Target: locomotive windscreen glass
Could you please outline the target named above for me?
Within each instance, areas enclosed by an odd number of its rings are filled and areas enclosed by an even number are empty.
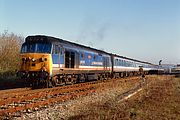
[[[23,44],[21,49],[21,53],[51,53],[51,44],[49,43],[33,43],[31,44]]]

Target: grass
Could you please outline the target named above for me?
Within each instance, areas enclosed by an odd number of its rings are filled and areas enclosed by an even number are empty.
[[[97,102],[99,103],[92,103],[88,105],[86,110],[83,110],[77,114],[72,116],[67,119],[72,120],[87,120],[91,119],[96,120],[121,120],[119,119],[126,120],[157,120],[170,120],[168,119],[176,120],[180,120],[180,78],[176,78],[167,76],[156,76],[154,81],[152,81],[150,85],[149,83],[148,88],[147,88],[142,91],[129,99],[122,102],[118,102],[115,98],[115,96],[113,97],[109,100],[103,103]]]

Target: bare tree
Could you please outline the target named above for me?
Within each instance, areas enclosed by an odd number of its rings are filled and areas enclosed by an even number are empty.
[[[17,35],[13,33],[8,33],[8,31],[4,31],[4,33],[1,33],[0,36],[0,73],[15,71],[17,68],[18,70],[19,59],[20,47],[23,41],[23,37],[19,35]]]

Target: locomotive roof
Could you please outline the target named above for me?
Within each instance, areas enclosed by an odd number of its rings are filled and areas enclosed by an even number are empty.
[[[79,47],[88,49],[100,52],[101,53],[109,54],[110,56],[111,53],[106,52],[102,50],[100,50],[93,48],[83,45],[72,42],[65,40],[49,36],[39,35],[35,35],[37,36],[28,36],[25,41],[27,43],[39,42],[52,43],[59,43],[59,42],[72,45],[77,46]],[[38,39],[33,39],[36,38]]]
[[[137,62],[148,64],[154,65],[154,64],[147,62],[142,61],[131,58],[126,57],[110,53],[106,52],[102,50],[97,50],[99,49],[92,48],[88,46],[82,45],[76,43],[61,39],[49,36],[41,35],[36,35],[34,36],[30,36],[26,37],[25,42],[28,43],[38,42],[49,43],[56,43],[61,42],[63,43],[72,45],[88,49],[93,50],[98,52],[103,53],[110,55],[115,55],[113,56],[119,57],[125,59],[131,60]],[[36,38],[38,39],[33,39]]]
[[[148,62],[138,60],[131,58],[129,58],[127,57],[114,54],[114,56],[119,57],[125,59],[127,59],[133,61],[143,63],[145,64],[156,65]]]

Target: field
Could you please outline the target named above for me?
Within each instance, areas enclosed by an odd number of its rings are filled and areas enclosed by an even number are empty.
[[[147,86],[140,92],[129,99],[121,102],[115,101],[115,99],[113,98],[105,103],[101,104],[94,103],[89,105],[88,110],[84,111],[81,113],[70,117],[69,120],[80,119],[84,120],[85,119],[89,120],[90,119],[100,120],[103,119],[107,119],[120,120],[118,119],[126,120],[124,119],[130,120],[128,119],[137,120],[180,120],[180,78],[164,77],[160,77],[158,76],[153,79],[156,79]]]
[[[91,93],[82,95],[77,95],[69,99],[65,99],[58,101],[55,97],[62,97],[57,95],[57,90],[61,90],[61,95],[64,89],[66,91],[69,89],[77,89],[76,85],[64,87],[55,88],[51,89],[35,90],[33,92],[30,90],[28,91],[28,95],[37,93],[39,95],[33,103],[37,101],[41,102],[44,98],[42,98],[45,92],[46,92],[47,96],[45,100],[47,104],[49,100],[49,105],[46,104],[44,107],[33,109],[29,109],[24,111],[20,111],[16,113],[9,116],[4,116],[0,117],[0,118],[17,119],[52,119],[79,120],[102,120],[107,119],[120,120],[118,119],[127,120],[131,119],[134,120],[162,120],[166,119],[179,120],[180,118],[180,78],[176,78],[172,76],[162,76],[153,75],[149,76],[146,76],[146,80],[147,81],[143,82],[141,77],[136,77],[107,80],[93,83],[87,85],[83,83],[81,86],[84,88],[91,87]],[[10,96],[14,99],[18,98],[19,92],[11,90],[12,96],[5,94],[3,96],[3,91],[0,90],[1,96],[5,97]],[[56,101],[51,103],[49,99],[53,99]],[[70,94],[78,93],[78,91],[73,91]],[[68,96],[69,93],[64,93],[62,94]],[[10,91],[5,90],[6,94]],[[13,98],[13,95],[16,95],[16,98]],[[83,90],[82,93],[86,92],[86,90]],[[56,93],[54,97],[54,89]],[[24,95],[23,90],[21,94]],[[19,97],[23,99],[23,96]],[[22,100],[16,100],[19,102]],[[49,93],[46,91],[51,91]],[[26,108],[28,105],[26,103]]]

